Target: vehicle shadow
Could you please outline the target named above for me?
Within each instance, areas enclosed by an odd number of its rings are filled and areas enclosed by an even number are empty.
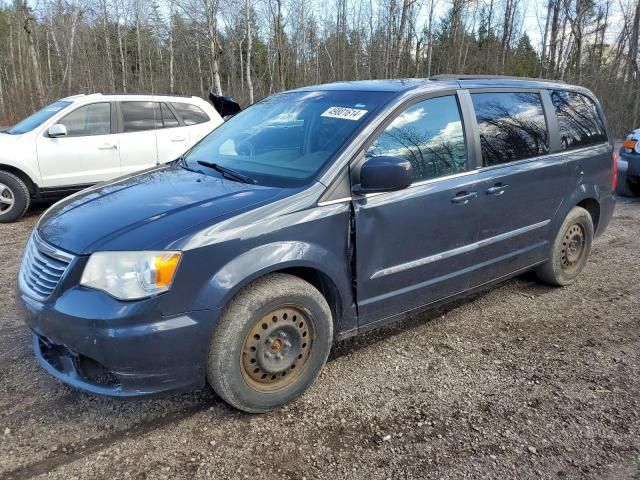
[[[534,272],[530,271],[497,285],[486,287],[452,301],[442,303],[418,312],[409,314],[387,325],[335,343],[330,354],[329,361],[337,359],[361,349],[367,348],[407,331],[416,329],[447,315],[465,306],[480,300],[498,289],[510,288],[515,284],[529,296],[540,296],[556,288],[539,282]]]

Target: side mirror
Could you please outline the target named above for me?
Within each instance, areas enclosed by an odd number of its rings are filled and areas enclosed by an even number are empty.
[[[409,186],[413,180],[411,163],[407,160],[398,157],[388,156],[371,157],[366,160],[360,171],[360,184],[355,193],[365,193],[386,192],[400,190]]]
[[[63,137],[67,135],[67,130],[65,125],[59,124],[55,124],[50,127],[49,128],[47,132],[49,137],[54,138]]]

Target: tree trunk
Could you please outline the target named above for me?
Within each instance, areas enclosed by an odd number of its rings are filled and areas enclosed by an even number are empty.
[[[397,33],[395,41],[394,50],[394,59],[395,59],[393,72],[394,76],[398,76],[402,54],[402,42],[407,21],[408,11],[410,6],[414,0],[403,0],[403,3],[401,13],[400,26]]]
[[[200,41],[198,31],[198,23],[199,22],[195,21],[195,34],[196,50],[197,68],[201,95],[205,94],[203,81],[202,66],[201,58],[200,53]]]
[[[635,11],[631,28],[627,70],[627,79],[633,82],[638,80],[638,64],[637,60],[638,54],[638,49],[640,33],[640,0],[636,0]]]
[[[119,49],[121,63],[122,79],[122,89],[123,93],[127,93],[127,85],[126,64],[123,46],[120,24],[119,20],[117,20],[117,33]]]
[[[107,63],[108,74],[110,87],[112,92],[116,90],[111,48],[110,42],[110,38],[108,26],[107,0],[101,0],[102,11],[103,29]]]
[[[276,51],[277,67],[279,86],[280,91],[286,90],[285,73],[284,38],[283,37],[282,0],[276,0],[277,8],[275,26],[276,40]]]
[[[38,55],[35,47],[34,36],[34,19],[29,7],[27,5],[26,1],[17,3],[23,15],[23,29],[25,33],[28,47],[29,55],[31,62],[33,79],[35,84],[36,91],[36,95],[38,99],[38,106],[43,106],[45,102],[45,92],[41,77]]]
[[[143,66],[142,47],[141,43],[140,28],[140,4],[139,0],[136,0],[135,5],[136,36],[137,50],[137,69],[138,83],[140,91],[144,91]]]
[[[170,0],[169,7],[169,72],[169,89],[170,93],[175,93],[174,61],[173,31],[173,20],[174,8],[175,0]]]
[[[560,0],[552,0],[553,2],[552,12],[551,31],[551,35],[549,47],[549,65],[548,72],[549,76],[554,77],[556,70],[556,56],[558,37],[559,30],[559,26]]]
[[[547,61],[547,50],[549,29],[551,16],[550,12],[551,12],[553,0],[549,0],[547,5],[545,27],[544,34],[542,40],[542,47],[540,67],[540,72],[542,77],[548,75],[547,71],[548,71],[546,63]]]
[[[246,65],[245,70],[247,87],[248,89],[249,105],[254,104],[254,91],[253,82],[251,76],[251,60],[252,48],[251,19],[251,7],[250,0],[245,0],[245,10],[246,32],[247,49],[246,52]]]
[[[206,14],[208,31],[210,54],[210,64],[212,80],[212,88],[216,94],[221,95],[222,93],[221,81],[219,71],[217,43],[217,27],[216,23],[217,7],[217,1],[205,0]]]
[[[432,76],[431,68],[432,70],[432,63],[433,41],[433,20],[434,14],[435,0],[431,0],[430,3],[428,18],[428,28],[427,35],[428,39],[427,56],[427,78]]]
[[[79,16],[79,11],[77,10],[73,13],[72,19],[71,32],[70,39],[67,51],[68,51],[67,56],[63,79],[62,83],[67,83],[67,93],[71,94],[72,84],[72,79],[73,57],[74,50],[75,44],[75,39],[77,24]]]

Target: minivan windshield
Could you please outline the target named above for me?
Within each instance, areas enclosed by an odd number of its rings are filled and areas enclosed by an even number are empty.
[[[6,133],[16,135],[26,133],[41,125],[42,123],[46,121],[54,115],[71,104],[69,101],[57,101],[38,111],[27,117],[8,130],[5,130],[1,133]]]
[[[186,168],[218,176],[226,169],[242,175],[252,183],[281,187],[295,187],[307,184],[314,178],[352,136],[392,94],[387,92],[351,91],[300,91],[275,94],[241,112],[217,128],[191,150],[182,161]]]

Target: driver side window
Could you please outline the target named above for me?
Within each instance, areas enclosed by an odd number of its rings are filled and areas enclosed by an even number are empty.
[[[412,105],[395,118],[368,149],[365,156],[368,158],[376,156],[393,156],[408,160],[412,164],[414,182],[455,174],[466,170],[466,157],[464,136],[461,116],[456,97],[452,95],[428,99]]]
[[[106,135],[111,133],[111,104],[108,102],[102,102],[82,106],[71,112],[58,122],[66,127],[68,137],[90,136],[97,135]]]

